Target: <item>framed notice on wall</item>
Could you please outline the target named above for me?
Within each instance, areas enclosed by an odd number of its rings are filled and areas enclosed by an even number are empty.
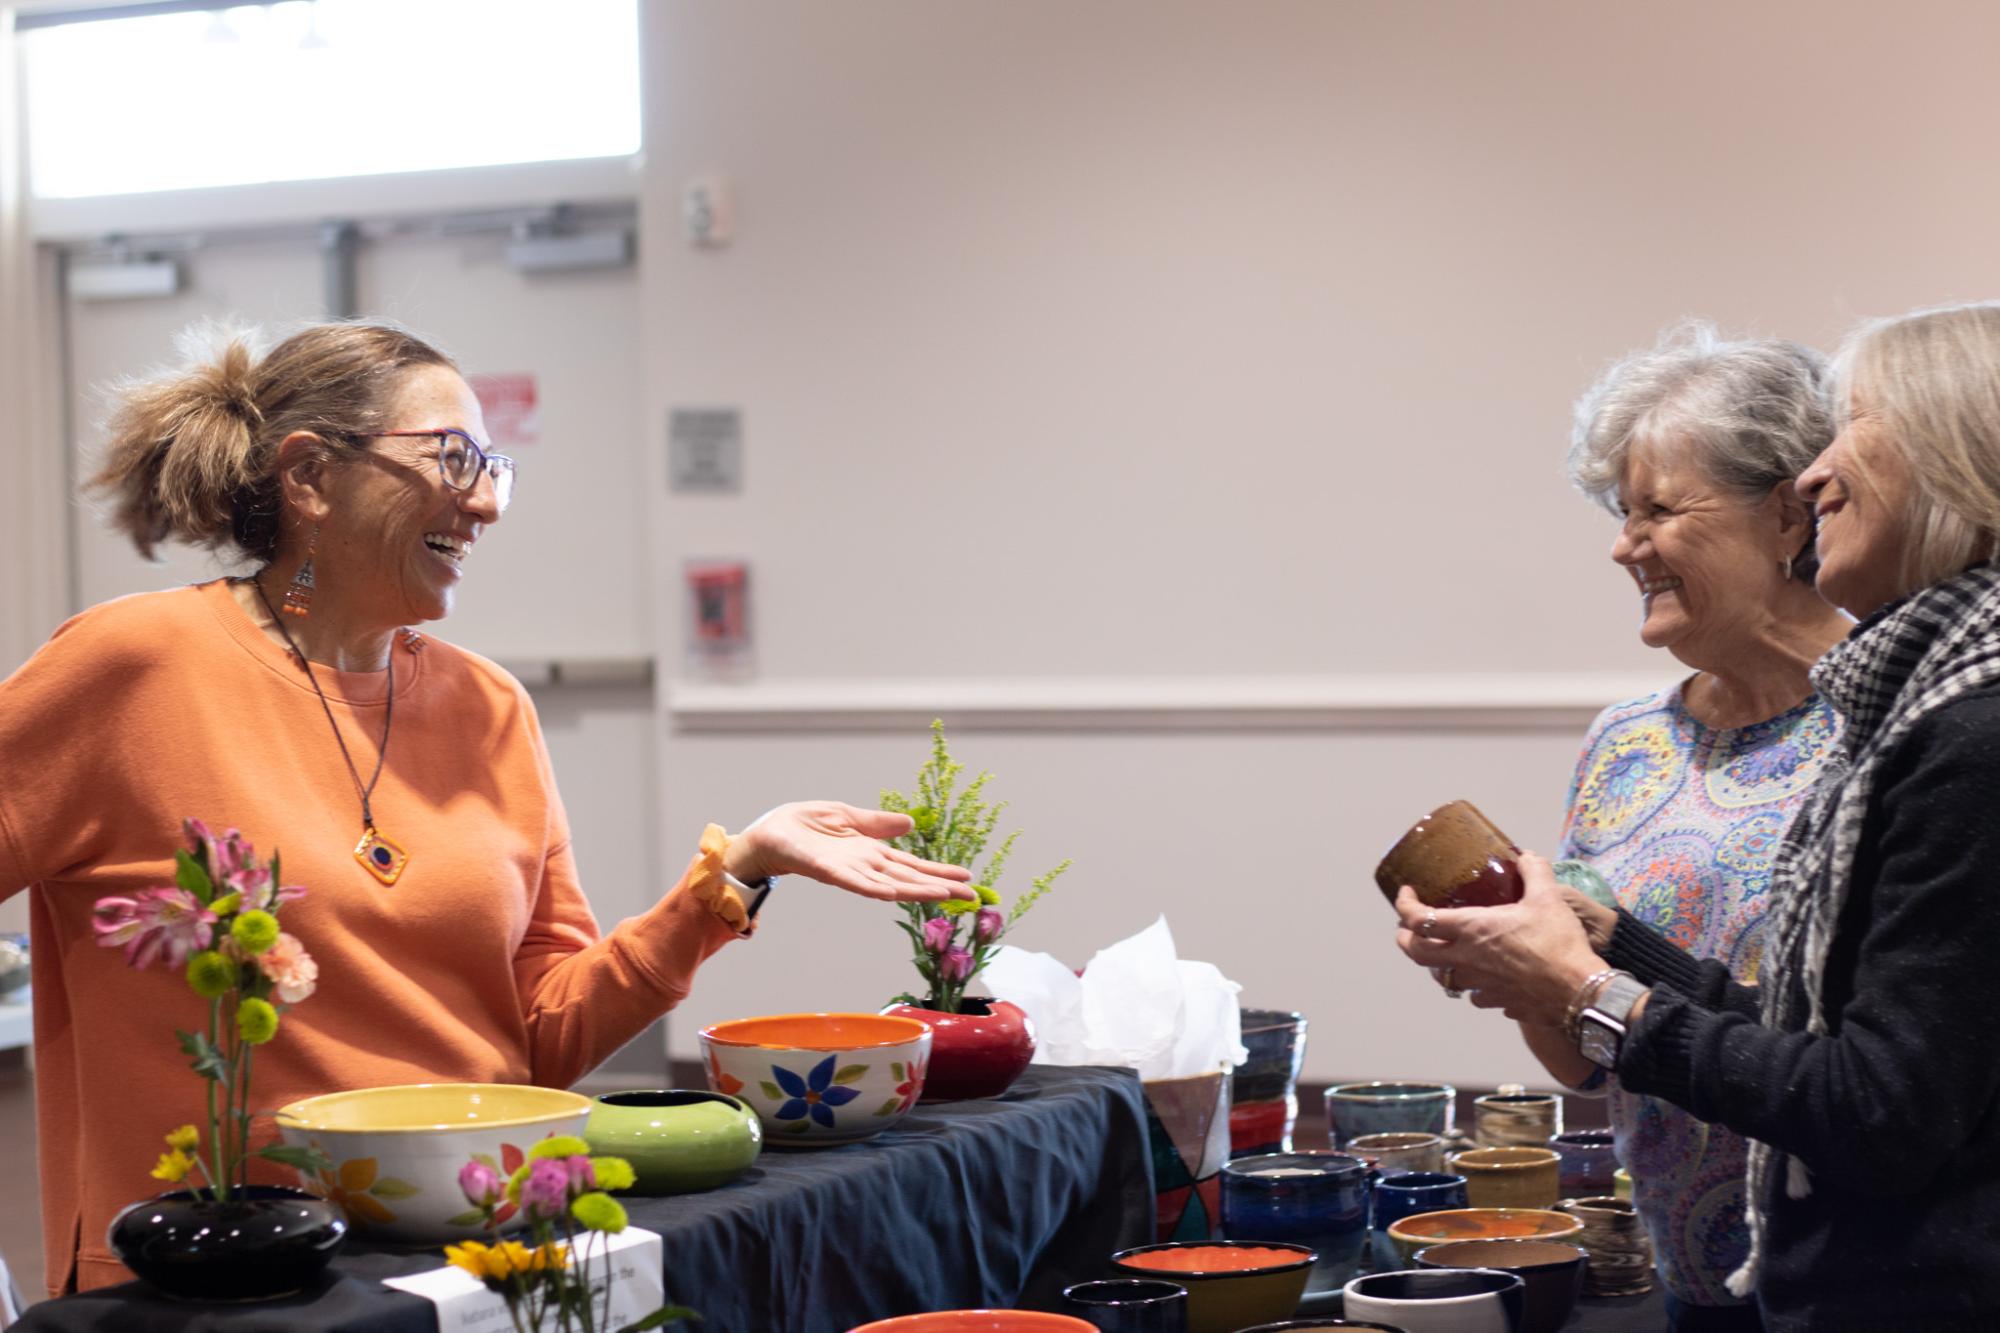
[[[737,674],[749,670],[751,645],[748,594],[748,566],[743,560],[690,560],[685,567],[686,607],[685,639],[691,666],[704,673]]]

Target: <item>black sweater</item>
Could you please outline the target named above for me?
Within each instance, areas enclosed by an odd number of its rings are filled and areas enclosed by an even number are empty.
[[[1756,990],[1733,983],[1720,963],[1695,960],[1622,913],[1607,959],[1655,988],[1621,1055],[1616,1073],[1629,1091],[1655,1095],[1794,1156],[1811,1170],[1809,1197],[1788,1198],[1778,1169],[1758,1298],[1772,1330],[2000,1329],[2000,687],[1987,687],[1922,720],[1879,768],[1845,902],[1827,959],[1823,1004],[1830,1032],[1824,1037],[1760,1026]]]

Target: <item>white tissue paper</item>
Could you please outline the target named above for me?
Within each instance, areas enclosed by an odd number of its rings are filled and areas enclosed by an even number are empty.
[[[1079,976],[1051,955],[1003,946],[981,972],[985,990],[1026,1010],[1036,1029],[1035,1064],[1133,1066],[1144,1080],[1186,1077],[1241,1065],[1249,1055],[1240,1038],[1239,987],[1212,964],[1178,959],[1168,924],[1163,916],[1146,929],[1095,954]]]

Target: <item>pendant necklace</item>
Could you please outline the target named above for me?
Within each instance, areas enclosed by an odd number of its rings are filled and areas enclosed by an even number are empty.
[[[374,771],[366,785],[362,783],[326,696],[320,686],[310,663],[271,604],[260,582],[253,576],[251,582],[282,636],[303,668],[329,722],[360,801],[363,835],[353,852],[355,859],[385,887],[394,885],[408,863],[408,853],[378,830],[373,819],[370,799],[381,774],[392,726],[395,689],[392,645],[387,666],[387,693],[383,737]]]

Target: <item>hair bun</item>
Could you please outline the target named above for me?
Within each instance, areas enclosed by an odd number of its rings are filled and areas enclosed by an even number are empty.
[[[250,348],[242,337],[230,337],[212,363],[199,366],[190,373],[187,386],[190,398],[237,417],[255,434],[264,423],[264,414],[256,401],[255,382],[256,368]]]

